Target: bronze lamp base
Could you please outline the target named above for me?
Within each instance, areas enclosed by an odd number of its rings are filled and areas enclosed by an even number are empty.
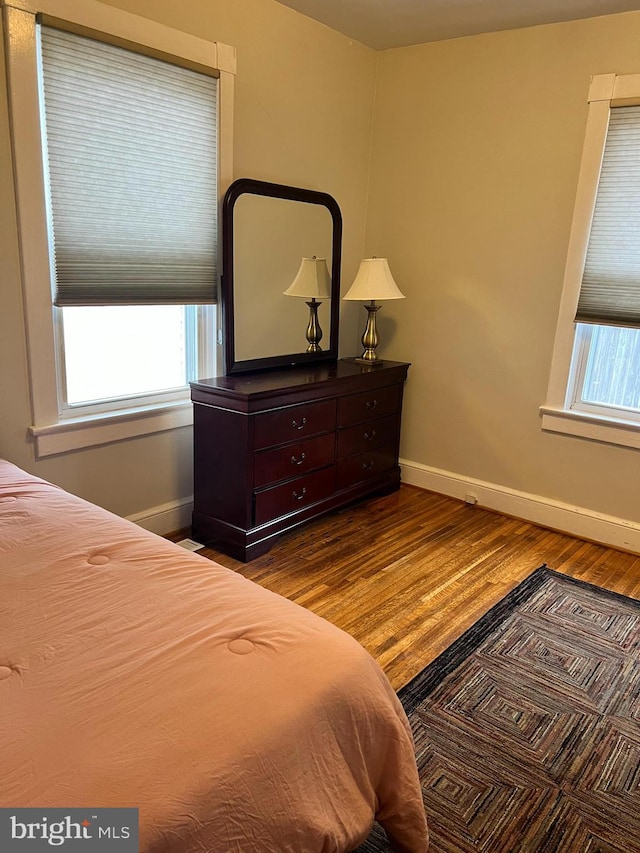
[[[377,366],[383,363],[379,358],[375,351],[379,342],[376,323],[376,315],[381,306],[376,304],[373,299],[369,304],[364,304],[368,314],[366,326],[361,341],[365,349],[363,353],[360,357],[355,358],[355,362],[366,364],[372,366]]]

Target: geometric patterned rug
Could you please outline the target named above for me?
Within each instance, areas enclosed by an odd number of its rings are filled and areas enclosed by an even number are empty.
[[[640,602],[552,571],[543,565],[505,597],[398,693],[411,722],[430,835],[429,853],[640,853]],[[384,831],[377,824],[357,853],[382,853],[390,850]]]

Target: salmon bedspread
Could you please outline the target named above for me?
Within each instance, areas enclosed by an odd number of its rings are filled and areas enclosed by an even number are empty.
[[[0,807],[138,807],[141,853],[327,853],[352,850],[365,839],[375,817],[382,823],[398,851],[425,853],[427,832],[411,734],[404,711],[378,664],[353,638],[307,610],[214,563],[0,460]]]

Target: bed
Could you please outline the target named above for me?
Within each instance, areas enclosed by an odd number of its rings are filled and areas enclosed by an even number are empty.
[[[138,807],[141,853],[326,853],[352,850],[365,839],[375,817],[385,828],[397,851],[421,853],[427,849],[427,831],[411,736],[404,710],[378,665],[353,638],[299,606],[222,567],[0,460],[0,807]]]

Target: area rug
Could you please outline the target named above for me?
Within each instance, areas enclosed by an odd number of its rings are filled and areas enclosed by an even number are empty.
[[[412,727],[431,839],[429,853],[625,853],[640,853],[640,602],[565,576],[542,566],[511,592],[399,693]],[[357,853],[382,853],[390,850],[384,831],[376,825]]]

